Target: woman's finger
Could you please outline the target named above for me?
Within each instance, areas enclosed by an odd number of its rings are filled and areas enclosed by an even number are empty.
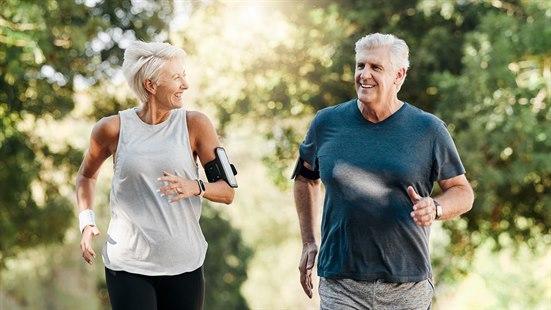
[[[95,258],[96,255],[93,249],[91,248],[93,247],[89,247],[88,246],[87,251],[93,259],[94,258]]]
[[[182,194],[178,194],[178,195],[172,197],[171,200],[168,201],[171,203],[173,203],[185,198],[187,198],[186,195]]]
[[[159,191],[163,193],[166,193],[170,191],[177,191],[177,189],[181,186],[178,184],[172,184],[170,185],[164,186],[159,188]]]
[[[159,177],[157,180],[162,181],[172,182],[176,182],[178,181],[178,177],[170,175],[168,176]]]

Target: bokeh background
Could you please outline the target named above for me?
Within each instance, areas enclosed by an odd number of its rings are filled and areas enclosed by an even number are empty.
[[[474,208],[460,219],[433,225],[431,247],[436,283],[435,309],[550,309],[551,301],[551,2],[542,0],[438,0],[248,1],[48,0],[34,1],[0,0],[0,309],[110,309],[101,259],[91,267],[81,261],[75,204],[74,180],[94,123],[101,118],[136,104],[120,72],[123,50],[135,39],[171,42],[187,50],[187,68],[191,86],[184,98],[187,108],[205,112],[216,125],[223,142],[239,171],[239,188],[232,206],[204,203],[202,226],[210,247],[205,264],[207,292],[206,309],[317,309],[319,299],[307,300],[299,285],[297,269],[301,246],[289,177],[299,144],[315,111],[353,98],[354,41],[371,32],[395,33],[410,45],[412,65],[399,97],[444,119],[452,133],[476,193]],[[95,208],[102,234],[95,242],[95,251],[100,253],[109,218],[108,194],[113,167],[108,160],[100,170]]]

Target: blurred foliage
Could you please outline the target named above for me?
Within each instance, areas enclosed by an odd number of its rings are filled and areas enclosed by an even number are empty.
[[[270,21],[266,32],[249,21],[253,40],[242,34],[237,42],[230,30],[218,31],[224,20],[216,12],[228,4],[216,2],[203,10],[201,29],[192,21],[186,31],[189,45],[195,48],[193,42],[208,41],[210,55],[206,61],[216,67],[203,78],[205,91],[201,103],[215,105],[222,127],[248,117],[255,120],[255,130],[272,142],[273,150],[264,160],[275,183],[287,190],[290,185],[288,175],[309,122],[315,111],[353,98],[354,44],[361,36],[373,32],[393,33],[406,40],[410,48],[411,67],[399,97],[441,117],[449,126],[476,192],[477,198],[473,210],[458,220],[444,223],[451,237],[444,257],[435,257],[435,263],[442,266],[440,276],[450,280],[467,272],[476,249],[487,237],[494,240],[494,249],[526,243],[534,250],[543,244],[550,245],[551,218],[549,189],[551,185],[550,99],[551,61],[551,4],[547,1],[428,1],[348,1],[306,1],[296,6],[272,7],[265,3],[264,21]],[[277,24],[282,15],[287,24]],[[232,76],[232,81],[226,82],[222,76]],[[277,39],[281,31],[285,39]],[[199,48],[196,53],[207,53]]]
[[[207,207],[203,209],[201,220],[201,226],[204,231],[205,237],[209,243],[209,247],[204,265],[206,293],[205,298],[205,309],[244,309],[248,308],[247,303],[240,291],[242,284],[247,280],[247,266],[252,254],[252,250],[243,243],[240,231],[235,229],[226,219],[222,218],[219,209],[213,207],[212,205],[206,204]]]
[[[122,62],[123,50],[133,40],[166,40],[173,9],[173,1],[138,1],[122,0],[100,1],[25,1],[3,0],[0,18],[0,161],[0,269],[5,268],[6,260],[29,248],[63,241],[68,229],[74,229],[73,190],[67,190],[72,184],[82,157],[82,151],[63,141],[58,141],[61,146],[54,147],[41,140],[42,136],[55,133],[36,132],[36,124],[41,121],[56,122],[68,116],[75,107],[75,93],[85,88],[94,105],[88,110],[88,117],[94,120],[136,104],[135,99],[116,93],[111,82]],[[246,303],[238,290],[246,277],[246,263],[251,252],[243,246],[238,232],[215,212],[210,210],[204,220],[205,234],[211,238],[206,270],[207,287],[212,289],[207,302],[207,306],[218,307],[221,303],[245,309]],[[105,284],[103,279],[95,285],[99,293],[105,300]],[[78,251],[78,246],[73,246],[73,252]],[[18,292],[14,291],[10,294],[15,297]]]

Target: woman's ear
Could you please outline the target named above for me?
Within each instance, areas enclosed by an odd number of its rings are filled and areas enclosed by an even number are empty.
[[[146,91],[152,94],[155,94],[156,92],[157,84],[152,81],[153,80],[147,79],[146,79],[143,84],[144,84],[144,89],[145,87]]]

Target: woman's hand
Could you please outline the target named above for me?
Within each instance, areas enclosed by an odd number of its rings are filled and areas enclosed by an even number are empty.
[[[167,196],[172,195],[169,201],[171,203],[193,196],[200,194],[200,189],[198,184],[196,180],[191,180],[185,179],[179,176],[173,175],[165,171],[163,171],[164,176],[157,179],[168,183],[167,185],[160,188],[159,191],[162,195],[166,195]]]
[[[80,246],[83,258],[88,264],[92,265],[96,256],[96,255],[92,247],[92,241],[93,237],[98,236],[100,233],[99,229],[95,226],[89,225],[84,228],[81,239]]]

